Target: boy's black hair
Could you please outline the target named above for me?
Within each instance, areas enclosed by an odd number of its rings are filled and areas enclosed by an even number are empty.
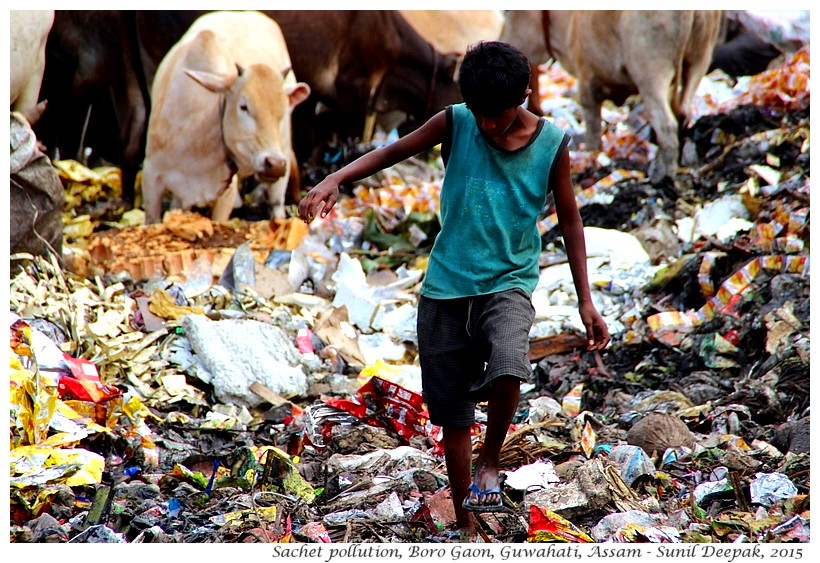
[[[521,51],[509,44],[498,41],[482,41],[469,47],[460,66],[458,81],[462,98],[471,111],[480,115],[496,115],[510,108],[521,104],[530,80],[530,65],[528,59]]]

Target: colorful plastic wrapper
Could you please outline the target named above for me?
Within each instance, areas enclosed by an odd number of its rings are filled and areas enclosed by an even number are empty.
[[[625,483],[630,486],[640,477],[644,475],[654,475],[656,471],[653,463],[646,452],[641,447],[632,445],[619,445],[610,453],[609,458],[618,465],[619,472]]]
[[[320,449],[326,446],[330,439],[333,426],[339,424],[350,425],[355,423],[360,419],[350,412],[350,408],[356,409],[358,404],[348,400],[349,408],[326,404],[320,404],[312,405],[305,409],[302,415],[304,431],[303,436],[304,441]]]
[[[364,367],[359,373],[356,378],[359,385],[365,385],[370,378],[376,376],[403,386],[408,387],[407,382],[408,374],[415,372],[417,368],[410,365],[398,365],[390,364],[379,358],[371,364]]]
[[[754,480],[750,485],[750,495],[753,503],[769,506],[777,502],[787,500],[798,494],[797,488],[785,474],[779,473],[757,473]]]
[[[684,446],[674,448],[668,448],[664,453],[661,464],[662,467],[668,464],[687,459],[692,456],[692,449]]]
[[[430,428],[428,416],[424,408],[422,396],[387,380],[374,376],[369,379],[357,392],[357,402],[340,399],[332,399],[327,401],[328,405],[341,409],[374,426],[380,426],[390,428],[397,432],[400,436],[407,440],[416,435],[428,435]]]
[[[740,364],[732,358],[738,351],[737,347],[718,333],[713,333],[705,336],[701,341],[699,350],[699,354],[707,367],[718,369],[736,367]]]
[[[793,540],[797,542],[806,543],[810,542],[810,528],[808,519],[804,518],[799,515],[795,515],[783,523],[770,529],[768,533],[782,542]],[[757,541],[765,541],[765,538],[762,538]]]
[[[378,377],[373,377],[358,390],[358,397],[367,404],[374,414],[405,439],[418,435],[424,436],[428,434],[429,426],[423,400],[420,394],[412,392],[397,384]]]
[[[308,503],[312,503],[315,499],[316,494],[314,489],[311,484],[304,479],[301,475],[296,464],[297,457],[292,458],[284,451],[274,446],[264,446],[256,449],[256,455],[259,465],[265,465],[278,464],[279,469],[278,473],[281,480],[281,486],[285,493],[298,497]],[[275,455],[275,459],[270,457]]]
[[[47,486],[38,490],[34,501],[31,506],[30,513],[30,518],[35,518],[42,514],[45,511],[50,511],[54,498],[64,490],[59,486]]]
[[[267,522],[272,522],[276,520],[277,513],[278,511],[276,505],[265,507],[256,507],[248,509],[243,509],[216,515],[211,517],[210,521],[220,525],[237,526],[241,525],[247,521],[252,519],[254,520],[258,519]]]
[[[69,487],[96,484],[101,482],[105,461],[102,456],[84,449],[49,448],[38,446],[23,446],[10,451],[10,486],[14,488],[21,488],[44,485],[51,483],[62,483]]]
[[[79,358],[74,358],[65,353],[64,358],[70,368],[70,374],[64,374],[59,378],[58,388],[62,399],[75,399],[99,403],[107,401],[122,395],[122,391],[115,387],[102,383],[95,365],[90,361]]]
[[[715,294],[715,289],[711,279],[711,272],[716,260],[720,257],[725,255],[725,253],[715,252],[704,252],[698,274],[698,280],[702,294],[707,298],[712,298]]]
[[[432,512],[428,504],[422,500],[418,502],[416,506],[411,509],[411,515],[408,522],[422,523],[430,533],[434,534],[440,531]]]
[[[785,253],[797,253],[802,252],[806,249],[805,242],[801,239],[791,235],[784,237],[780,237],[775,240],[775,249]]]
[[[575,386],[566,394],[562,400],[562,408],[569,416],[574,417],[580,413],[581,401],[584,384],[580,383]]]
[[[57,404],[57,393],[52,380],[40,375],[32,345],[32,328],[23,319],[18,319],[10,325],[10,348],[13,353],[10,357],[10,406],[10,414],[17,432],[12,434],[12,444],[16,446],[20,445],[37,444],[45,440],[49,431],[49,426]]]
[[[756,223],[751,245],[767,252],[776,251],[787,254],[796,254],[804,251],[805,243],[801,238],[804,234],[805,228],[808,222],[809,207],[802,207],[797,209],[787,208],[783,203],[778,202],[775,209],[771,212],[771,221],[764,223]]]
[[[443,436],[443,429],[442,427],[431,424],[428,436],[434,441],[434,446],[431,451],[432,455],[440,457],[444,455]],[[473,444],[473,447],[480,442],[484,433],[484,429],[485,425],[479,422],[474,422],[470,428],[471,443]],[[509,432],[513,432],[517,430],[517,426],[511,423]]]
[[[129,437],[139,437],[145,458],[146,465],[153,466],[159,466],[159,454],[153,439],[153,434],[145,421],[146,418],[151,418],[160,423],[162,419],[153,414],[141,401],[138,396],[132,396],[123,406],[122,411],[128,418],[132,425],[125,435]]]
[[[728,314],[732,311],[743,294],[763,269],[771,272],[799,274],[805,276],[809,274],[810,268],[809,255],[784,256],[780,255],[769,255],[756,258],[748,263],[723,282],[714,297],[698,310],[685,312],[675,311],[667,311],[655,314],[647,318],[647,322],[655,335],[665,338],[671,337],[674,345],[680,342],[673,335],[663,333],[670,330],[674,332],[686,332],[708,320],[712,319],[718,313]]]
[[[12,438],[12,444],[19,445],[37,444],[44,441],[48,435],[50,422],[56,409],[58,399],[56,389],[48,380],[26,369],[12,369],[10,375],[10,411],[19,439]]]
[[[57,416],[61,415],[79,424],[83,424],[87,429],[102,432],[109,432],[120,422],[120,418],[123,413],[123,397],[119,397],[103,403],[95,403],[87,401],[73,400],[58,401],[57,411],[52,419],[52,429],[59,430],[60,420],[57,420]]]
[[[297,530],[299,534],[310,538],[319,543],[331,543],[332,541],[330,536],[323,523],[322,522],[314,521],[303,526]]]
[[[750,77],[746,92],[722,105],[720,111],[728,111],[737,106],[750,104],[765,107],[770,110],[781,109],[790,109],[794,110],[806,108],[810,101],[810,45],[806,45],[795,53],[786,64],[778,68],[762,72]]]
[[[20,356],[33,357],[33,352],[31,346],[32,332],[31,326],[22,319],[16,319],[10,326],[10,347],[13,352]]]
[[[603,132],[602,139],[603,150],[608,157],[613,160],[628,160],[635,163],[647,165],[657,152],[657,147],[650,142],[640,131],[636,132],[628,131],[622,127],[608,128]]]
[[[555,542],[578,543],[594,543],[593,539],[569,521],[552,511],[531,504],[530,509],[530,517],[527,541],[534,543]]]
[[[297,347],[302,354],[310,354],[314,353],[314,349],[311,338],[312,331],[308,328],[302,328],[297,331],[296,341]]]
[[[739,332],[735,329],[731,329],[721,336],[728,342],[736,347],[740,345],[740,337]]]
[[[808,223],[809,213],[809,207],[804,207],[787,213],[786,223],[789,233],[798,234],[802,233]],[[778,220],[782,220],[779,217]]]
[[[591,457],[596,445],[597,437],[595,432],[588,420],[587,420],[584,425],[581,436],[581,448],[587,458]]]
[[[732,490],[732,486],[729,482],[727,478],[722,478],[717,480],[702,482],[696,486],[693,492],[696,501],[699,505],[708,495],[715,493]]]
[[[172,476],[181,477],[189,482],[198,486],[202,489],[205,489],[208,485],[208,477],[201,472],[197,471],[196,472],[192,471],[183,465],[178,463],[173,466]]]
[[[752,243],[754,246],[768,251],[772,250],[774,246],[774,242],[778,233],[783,229],[781,224],[774,222],[767,223],[755,223],[754,230],[755,237]]]

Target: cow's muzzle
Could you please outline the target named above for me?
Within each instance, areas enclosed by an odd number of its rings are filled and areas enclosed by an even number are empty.
[[[262,160],[257,167],[255,174],[256,179],[261,182],[273,182],[285,176],[287,169],[287,160],[281,156],[275,155],[267,155]]]

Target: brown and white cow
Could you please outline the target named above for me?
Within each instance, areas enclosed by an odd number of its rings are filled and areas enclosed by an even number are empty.
[[[720,29],[721,12],[684,10],[675,11],[639,10],[615,11],[557,11],[544,12],[509,12],[501,39],[520,46],[533,61],[557,60],[578,82],[579,97],[586,129],[585,140],[588,149],[601,150],[601,103],[607,99],[621,105],[631,94],[640,94],[659,144],[659,152],[650,169],[650,178],[655,181],[674,176],[677,170],[679,153],[679,129],[689,118],[692,103],[699,84],[709,67]],[[537,35],[533,29],[543,31],[540,44],[544,50],[540,54]]]
[[[22,113],[30,123],[36,123],[45,108],[45,102],[38,102],[45,66],[45,51],[47,37],[54,20],[54,10],[11,10],[10,15],[10,110]]]
[[[455,53],[462,56],[471,44],[484,40],[497,40],[500,34],[504,23],[504,14],[498,10],[399,10],[402,17],[423,37],[443,53]]]
[[[399,17],[395,19],[396,24],[403,20],[436,51],[426,47],[415,51],[419,61],[432,60],[435,65],[436,57],[430,57],[431,52],[441,53],[437,57],[447,64],[447,73],[439,73],[438,84],[432,84],[433,68],[420,73],[397,65],[386,74],[372,104],[376,115],[375,124],[385,133],[397,129],[403,134],[409,132],[446,105],[460,101],[460,95],[453,80],[462,57],[471,44],[484,39],[497,39],[504,22],[503,14],[497,10],[398,10]],[[427,110],[422,112],[417,100],[431,100]],[[407,111],[415,105],[419,108],[416,112]],[[435,99],[436,89],[444,94]]]
[[[258,12],[213,12],[198,18],[158,65],[152,88],[152,104],[143,170],[143,195],[147,224],[161,220],[163,193],[172,192],[177,206],[183,208],[213,205],[213,220],[227,220],[238,199],[239,181],[252,176],[261,184],[266,186],[273,217],[284,217],[284,197],[292,166],[291,110],[309,96],[309,86],[294,79],[287,47],[279,27],[272,19]]]
[[[310,84],[316,100],[329,109],[326,116],[327,128],[342,140],[366,138],[371,127],[366,126],[366,117],[402,111],[406,119],[403,125],[404,132],[412,130],[449,104],[458,102],[461,98],[455,78],[458,56],[453,53],[443,53],[418,33],[397,10],[265,10],[266,14],[275,19],[282,29],[291,54],[294,70],[299,78]],[[300,118],[314,130],[317,122],[305,115],[310,108],[299,108]],[[324,135],[321,131],[315,141],[321,142]]]

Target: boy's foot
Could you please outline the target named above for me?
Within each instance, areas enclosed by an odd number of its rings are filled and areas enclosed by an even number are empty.
[[[476,512],[493,512],[503,510],[503,495],[501,487],[503,479],[499,477],[498,471],[486,467],[485,469],[476,471],[476,475],[473,482],[469,485],[469,491],[462,504],[463,509]]]
[[[492,489],[482,490],[477,487],[473,482],[469,488],[470,492],[462,503],[462,507],[466,510],[477,512],[495,512],[503,509],[503,503],[501,497],[501,489],[497,487]]]

